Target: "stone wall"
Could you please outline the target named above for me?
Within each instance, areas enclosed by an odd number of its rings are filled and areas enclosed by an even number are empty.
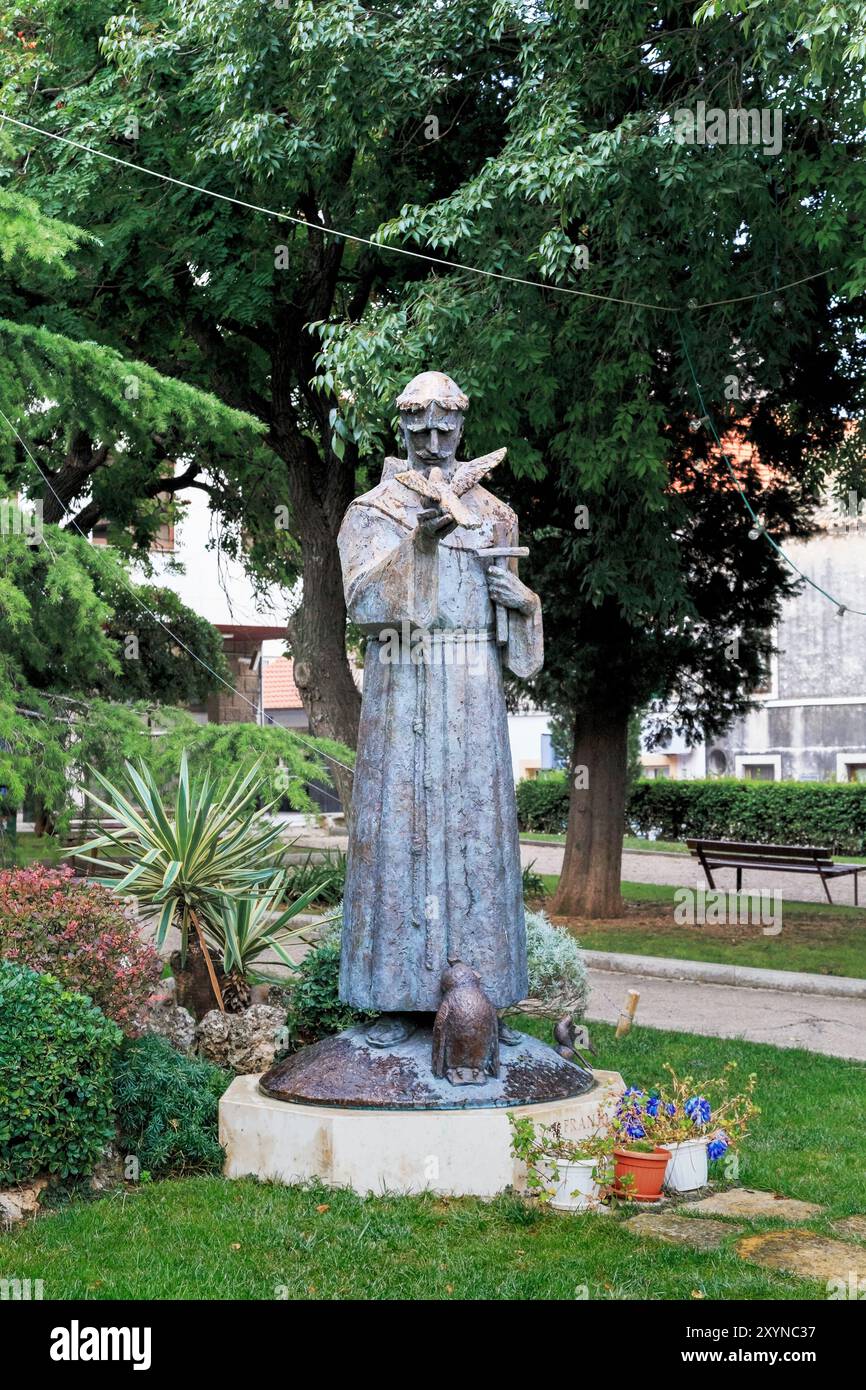
[[[209,722],[221,724],[236,722],[257,722],[260,703],[261,668],[260,663],[261,640],[234,636],[225,641],[225,652],[230,670],[230,680],[238,694],[222,686],[209,696],[207,710]]]

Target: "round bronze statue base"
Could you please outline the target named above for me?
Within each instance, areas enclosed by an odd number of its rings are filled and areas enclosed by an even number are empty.
[[[457,1085],[433,1076],[431,1068],[432,1029],[421,1026],[404,1042],[385,1048],[371,1046],[366,1040],[364,1026],[357,1026],[314,1044],[274,1065],[261,1077],[260,1089],[265,1096],[290,1103],[365,1109],[410,1110],[494,1108],[538,1104],[581,1096],[597,1085],[592,1073],[561,1057],[552,1047],[525,1033],[516,1046],[501,1047],[499,1077],[487,1079],[483,1084]]]

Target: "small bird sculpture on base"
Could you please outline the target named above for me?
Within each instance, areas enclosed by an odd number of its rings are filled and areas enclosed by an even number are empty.
[[[594,1054],[594,1050],[590,1044],[588,1030],[582,1025],[575,1025],[572,1015],[566,1015],[555,1024],[553,1031],[557,1053],[567,1061],[576,1061],[588,1071],[592,1071],[592,1066],[579,1048]]]

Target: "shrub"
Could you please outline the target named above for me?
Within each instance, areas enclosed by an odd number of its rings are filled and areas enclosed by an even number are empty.
[[[588,1001],[589,985],[584,960],[577,941],[566,929],[552,924],[543,911],[526,911],[527,958],[529,979],[529,997],[547,1005],[560,1000],[568,1002],[575,1020],[582,1018]]]
[[[25,1181],[44,1171],[67,1178],[88,1173],[114,1135],[112,1108],[112,1061],[122,1033],[87,997],[68,989],[52,976],[9,962],[0,962],[0,1186]]]
[[[866,784],[780,782],[776,783],[730,779],[679,781],[666,780],[638,782],[632,794],[628,810],[629,824],[635,833],[676,841],[689,837],[738,840],[765,843],[826,846],[835,853],[866,854]]]
[[[327,851],[316,859],[311,851],[302,863],[286,864],[286,879],[285,890],[288,897],[297,897],[316,889],[314,901],[329,906],[339,904],[344,895],[347,864],[347,855],[341,851]]]
[[[161,1176],[193,1172],[221,1172],[225,1154],[218,1141],[218,1102],[231,1080],[231,1076],[212,1064],[183,1056],[161,1037],[152,1035],[125,1041],[116,1058],[114,1070],[114,1095],[121,1152],[136,1156],[142,1170]]]
[[[69,867],[55,869],[39,865],[26,869],[0,871],[0,957],[52,975],[69,988],[89,996],[102,1012],[127,1032],[135,1030],[137,1016],[159,980],[162,967],[155,949],[141,940],[136,920],[107,889],[93,882],[76,881]]]
[[[325,936],[302,960],[292,983],[287,1021],[292,1047],[300,1047],[336,1033],[373,1015],[356,1010],[339,999],[340,940],[337,928],[332,927]]]
[[[564,771],[541,772],[536,778],[520,780],[516,792],[519,825],[522,830],[550,834],[560,834],[565,832],[568,818],[569,796],[568,779]]]
[[[837,854],[866,854],[866,784],[767,782],[726,779],[688,780],[637,780],[630,792],[624,828],[635,834],[672,841],[690,837],[739,840],[763,843],[811,844],[825,846]],[[517,784],[518,819],[522,830],[550,833],[563,832],[568,821],[568,787],[565,773],[550,772]]]

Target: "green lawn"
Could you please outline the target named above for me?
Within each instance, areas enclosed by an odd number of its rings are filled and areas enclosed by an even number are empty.
[[[36,863],[41,863],[53,867],[63,862],[65,842],[53,836],[36,836],[29,832],[21,832],[12,838],[5,834],[0,837],[0,869],[26,867]]]
[[[623,881],[622,890],[627,915],[605,923],[570,918],[570,925],[584,947],[599,950],[861,978],[866,978],[866,907],[785,901],[783,905],[783,931],[777,936],[763,936],[760,926],[741,925],[729,928],[678,925],[673,918],[675,887]],[[557,876],[543,875],[548,905],[558,883]]]
[[[640,1241],[623,1228],[620,1214],[562,1216],[507,1195],[493,1202],[426,1197],[365,1199],[340,1191],[196,1178],[145,1185],[94,1201],[72,1203],[0,1237],[0,1277],[43,1278],[45,1298],[144,1299],[574,1299],[583,1285],[592,1299],[795,1299],[827,1296],[822,1285],[746,1264],[733,1252],[734,1236],[719,1253],[707,1254]],[[615,1043],[611,1027],[593,1025],[598,1066],[619,1069],[631,1084],[652,1085],[667,1060],[680,1072],[714,1076],[729,1058],[760,1077],[757,1096],[762,1112],[742,1152],[741,1182],[827,1204],[827,1212],[809,1226],[829,1232],[829,1219],[866,1210],[866,1138],[861,1115],[866,1067],[796,1050],[642,1029]],[[533,1021],[524,1026],[543,1035],[547,1030]],[[778,1224],[766,1221],[752,1225],[754,1231]]]

